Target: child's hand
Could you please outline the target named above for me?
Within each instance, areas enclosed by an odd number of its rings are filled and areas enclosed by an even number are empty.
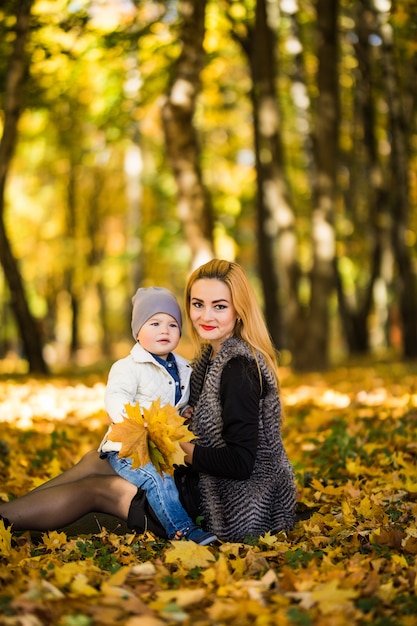
[[[194,408],[190,406],[188,406],[184,408],[181,413],[182,417],[183,417],[187,420],[191,419],[192,416],[194,411]]]

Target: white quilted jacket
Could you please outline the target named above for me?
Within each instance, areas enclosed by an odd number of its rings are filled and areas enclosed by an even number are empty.
[[[160,398],[161,405],[170,404],[175,406],[175,381],[165,368],[152,357],[140,344],[136,343],[128,356],[115,362],[110,370],[105,393],[105,407],[112,422],[120,422],[126,414],[125,405],[129,403],[134,406],[137,402],[142,408],[149,408],[152,402]],[[189,398],[191,367],[186,359],[175,354],[176,361],[180,377],[182,394],[180,400],[176,405],[179,410],[186,406]],[[122,443],[110,441],[107,438],[112,426],[110,426],[99,447],[99,452],[119,451]]]

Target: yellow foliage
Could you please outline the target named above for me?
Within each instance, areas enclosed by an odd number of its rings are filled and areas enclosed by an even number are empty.
[[[43,542],[46,547],[50,550],[60,549],[63,543],[65,543],[67,539],[65,533],[59,533],[55,531],[51,531],[48,533],[43,535]]]
[[[132,459],[132,468],[141,467],[152,461],[160,475],[164,472],[173,474],[175,464],[184,464],[184,453],[179,444],[183,442],[188,442],[196,438],[187,427],[184,419],[180,416],[175,408],[168,404],[161,407],[159,399],[152,403],[149,409],[141,408],[138,403],[134,406],[127,404],[125,408],[128,416],[122,422],[113,424],[108,438],[113,441],[123,443],[118,456]]]
[[[166,606],[173,601],[179,606],[183,608],[202,601],[206,595],[206,590],[201,588],[197,588],[193,589],[159,591],[156,595],[156,599],[152,602],[152,606],[154,609],[163,611]]]
[[[202,546],[191,541],[171,541],[171,547],[167,550],[165,558],[166,563],[176,563],[180,562],[190,568],[197,567],[203,568],[207,566],[216,559],[208,546]]]
[[[9,556],[11,551],[11,540],[12,534],[10,528],[6,528],[3,520],[0,519],[0,555],[5,556]]]
[[[81,596],[86,596],[90,597],[99,595],[99,591],[89,583],[88,577],[84,574],[76,574],[70,585],[70,589],[71,593]]]
[[[300,379],[284,371],[281,382],[285,395],[292,401],[285,407],[284,440],[296,473],[299,501],[314,509],[290,531],[276,535],[269,533],[246,543],[220,543],[207,547],[184,541],[162,541],[149,534],[110,532],[98,526],[95,535],[72,536],[67,530],[36,534],[10,532],[0,521],[0,603],[9,622],[63,624],[77,618],[102,625],[159,626],[166,624],[238,624],[242,626],[289,626],[306,623],[322,626],[341,626],[389,622],[413,626],[415,618],[417,534],[416,461],[415,426],[417,415],[417,395],[410,392],[415,386],[415,375],[400,367],[384,369],[383,364],[377,369],[356,368],[336,370],[321,376],[305,374]],[[106,425],[106,418],[89,420],[84,409],[90,401],[94,417],[104,389],[97,387],[97,400],[92,401],[91,390],[81,386],[75,394],[71,385],[55,394],[53,385],[37,381],[11,385],[0,381],[0,398],[7,404],[0,437],[10,450],[9,457],[0,459],[2,501],[8,501],[56,474],[58,464],[69,468],[84,451],[96,447]],[[154,448],[172,454],[172,442],[194,438],[171,406],[159,413],[157,406],[142,416],[138,407],[132,407],[134,425],[127,437],[138,441],[143,433],[150,439],[155,427]],[[68,412],[56,419],[54,402],[48,403],[48,394]]]

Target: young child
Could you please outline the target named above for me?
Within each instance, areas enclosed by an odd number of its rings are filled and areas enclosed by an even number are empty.
[[[128,356],[117,361],[111,366],[105,393],[105,407],[113,423],[122,421],[126,414],[125,405],[138,403],[141,408],[149,408],[152,402],[160,398],[162,405],[170,403],[179,410],[187,406],[191,368],[185,359],[173,353],[180,340],[182,325],[181,311],[174,295],[167,289],[155,287],[138,289],[132,300],[132,333],[136,343]],[[206,545],[216,540],[216,535],[205,531],[194,523],[181,504],[174,478],[164,472],[164,478],[159,474],[153,464],[149,463],[142,467],[132,469],[132,458],[119,458],[118,453],[121,448],[121,443],[111,441],[108,437],[111,425],[99,448],[100,455],[107,458],[113,469],[121,476],[146,492],[148,501],[166,531],[169,538],[176,539],[186,538],[202,545]]]

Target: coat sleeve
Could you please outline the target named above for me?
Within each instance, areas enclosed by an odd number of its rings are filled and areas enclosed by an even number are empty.
[[[220,448],[212,448],[195,445],[192,467],[196,471],[226,478],[241,480],[248,479],[252,473],[255,461],[258,441],[259,413],[259,403],[261,395],[261,386],[256,364],[242,357],[238,357],[230,360],[223,371],[220,388],[220,398],[222,409],[223,428],[222,435],[225,446]]]
[[[137,390],[137,381],[127,359],[121,359],[113,364],[110,370],[105,391],[105,408],[112,422],[121,422],[126,414],[125,405],[134,401]]]

